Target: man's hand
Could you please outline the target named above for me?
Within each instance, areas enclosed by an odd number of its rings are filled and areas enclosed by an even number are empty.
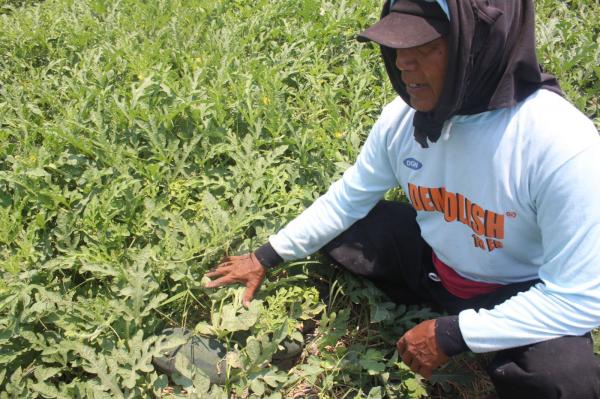
[[[210,278],[218,277],[204,286],[208,288],[213,288],[231,284],[238,283],[245,285],[246,289],[243,296],[243,305],[248,307],[257,290],[264,279],[267,270],[262,266],[253,253],[239,256],[232,256],[224,258],[219,265],[204,275]]]
[[[398,352],[405,364],[409,366],[412,371],[421,375],[426,378],[430,378],[433,370],[446,363],[449,359],[438,347],[435,331],[435,320],[428,320],[419,324],[407,332],[398,340],[397,345]]]

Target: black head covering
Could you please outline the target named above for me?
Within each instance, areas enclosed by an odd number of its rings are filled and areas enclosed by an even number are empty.
[[[542,73],[536,57],[535,48],[535,18],[533,0],[447,0],[450,14],[450,24],[448,38],[448,62],[443,89],[435,109],[430,112],[416,111],[413,122],[415,138],[424,148],[428,147],[427,139],[435,143],[439,138],[445,121],[455,115],[468,115],[496,109],[510,107],[523,100],[540,88],[548,89],[562,95],[558,82],[553,76]],[[409,104],[410,99],[395,63],[396,53],[395,49],[380,45],[387,73],[396,92]],[[389,14],[390,1],[387,0],[383,8],[381,18]]]

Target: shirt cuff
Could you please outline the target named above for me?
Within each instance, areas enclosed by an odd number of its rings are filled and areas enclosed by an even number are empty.
[[[462,335],[459,325],[459,320],[458,316],[444,316],[436,319],[435,330],[437,342],[441,351],[449,357],[459,354],[468,350],[469,349]]]
[[[273,268],[279,265],[285,261],[281,258],[273,248],[269,242],[258,248],[254,253],[257,259],[258,259],[262,266],[268,269]]]

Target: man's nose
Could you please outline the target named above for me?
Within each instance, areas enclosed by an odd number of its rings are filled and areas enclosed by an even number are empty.
[[[414,51],[411,49],[396,49],[396,66],[399,70],[404,71],[409,71],[414,69],[416,65],[416,60],[414,55]]]

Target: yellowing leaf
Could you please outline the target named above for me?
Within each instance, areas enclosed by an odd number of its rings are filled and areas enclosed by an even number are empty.
[[[240,358],[239,353],[234,351],[230,351],[226,354],[225,358],[227,365],[228,365],[233,368],[241,368],[242,364]]]
[[[215,335],[215,332],[214,327],[205,322],[200,322],[195,326],[194,330],[196,334],[207,335]]]

